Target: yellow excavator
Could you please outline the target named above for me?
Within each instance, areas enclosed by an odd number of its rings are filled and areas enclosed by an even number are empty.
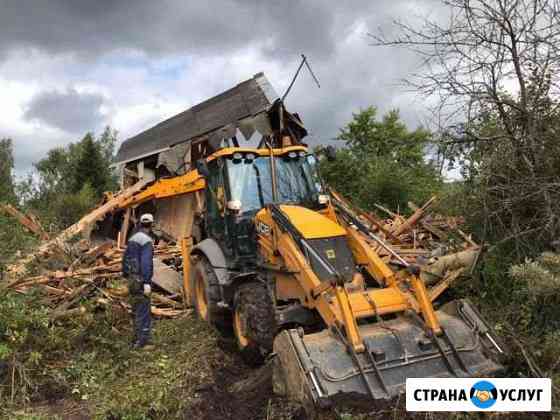
[[[493,375],[501,369],[499,358],[502,349],[491,329],[467,300],[452,301],[435,310],[434,306],[443,289],[438,284],[428,287],[420,278],[420,268],[403,260],[363,222],[351,205],[323,184],[318,171],[318,159],[302,141],[303,126],[297,114],[290,114],[279,99],[265,112],[272,128],[256,147],[229,146],[208,148],[183,175],[157,177],[151,184],[122,202],[119,211],[150,205],[158,218],[158,203],[192,197],[189,215],[183,214],[180,223],[188,225],[185,236],[178,238],[183,253],[182,287],[186,304],[194,307],[196,314],[223,334],[235,337],[240,353],[249,364],[260,364],[267,358],[273,358],[276,389],[306,404],[325,405],[338,402],[389,401],[404,391],[407,377],[476,377]],[[396,264],[387,264],[374,250],[380,246],[395,257]],[[328,148],[324,158],[334,157]]]

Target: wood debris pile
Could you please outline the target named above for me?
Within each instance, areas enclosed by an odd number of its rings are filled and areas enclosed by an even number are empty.
[[[428,210],[436,201],[435,195],[420,208],[409,201],[409,206],[414,213],[408,218],[378,205],[375,206],[390,217],[383,219],[379,219],[372,214],[368,214],[370,228],[391,245],[393,249],[407,262],[416,263],[423,258],[439,257],[452,252],[479,249],[480,247],[472,238],[461,230],[459,226],[465,222],[463,217],[451,217],[432,213]],[[379,254],[383,256],[389,256],[388,252],[377,246]]]
[[[85,239],[72,244],[67,244],[63,247],[51,248],[51,252],[34,263],[41,265],[34,269],[41,274],[32,276],[20,276],[6,283],[3,288],[15,290],[20,293],[29,293],[33,290],[39,290],[46,304],[52,309],[51,319],[71,317],[97,307],[117,306],[127,311],[131,310],[128,300],[127,280],[122,277],[121,268],[123,249],[116,247],[114,241],[108,241],[95,246]],[[182,298],[179,294],[171,294],[155,286],[152,293],[152,315],[164,317],[176,317],[184,314]],[[174,266],[180,266],[180,251],[178,247],[161,242],[155,247],[154,258]]]
[[[378,211],[388,217],[382,218],[373,213],[358,209],[343,198],[340,194],[331,190],[332,197],[353,212],[357,217],[372,233],[398,255],[396,256],[389,252],[386,248],[373,238],[367,238],[368,243],[387,264],[402,265],[398,257],[410,264],[414,264],[422,267],[421,278],[428,284],[432,284],[442,280],[442,284],[449,284],[461,275],[469,272],[479,257],[482,247],[469,236],[459,228],[466,221],[461,217],[452,217],[439,215],[430,211],[438,198],[433,197],[420,207],[411,202],[407,203],[413,213],[408,217],[394,212],[378,204],[374,204]]]

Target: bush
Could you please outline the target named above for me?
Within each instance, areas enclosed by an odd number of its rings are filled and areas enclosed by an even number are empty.
[[[435,192],[441,189],[442,180],[434,166],[425,159],[426,148],[430,140],[430,133],[421,128],[411,131],[401,122],[397,111],[388,112],[379,122],[376,117],[376,109],[372,107],[355,114],[352,120],[341,130],[338,139],[345,142],[346,147],[339,149],[335,161],[322,160],[320,168],[322,176],[327,183],[365,210],[374,210],[374,204],[378,203],[393,209],[406,213],[408,209],[407,202],[412,201],[421,205]]]
[[[43,356],[39,349],[44,348],[45,338],[49,336],[49,326],[47,309],[39,303],[38,296],[33,295],[27,296],[10,291],[3,293],[0,303],[0,381],[3,385],[0,389],[0,400],[7,399],[7,392],[10,402],[26,400],[31,392],[31,383],[27,377],[27,370],[38,365]]]
[[[79,220],[93,208],[94,208],[98,201],[97,193],[88,182],[76,193],[70,193],[59,196],[50,206],[51,222],[58,229],[63,229],[71,225]]]

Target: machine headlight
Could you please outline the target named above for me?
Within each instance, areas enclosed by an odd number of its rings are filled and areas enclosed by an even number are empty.
[[[329,196],[325,194],[321,194],[318,196],[318,200],[319,204],[324,205],[328,203],[329,201]]]

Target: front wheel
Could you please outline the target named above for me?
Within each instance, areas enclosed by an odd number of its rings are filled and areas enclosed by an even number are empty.
[[[198,256],[194,262],[190,279],[191,283],[192,303],[198,318],[208,323],[214,327],[222,334],[227,335],[231,334],[231,319],[226,310],[219,306],[220,296],[220,287],[214,270],[207,259],[203,256]]]
[[[242,357],[246,363],[252,366],[256,366],[263,363],[267,355],[272,352],[274,338],[277,328],[274,313],[274,305],[266,287],[263,283],[256,281],[240,285],[235,294],[235,302],[233,318],[233,326],[238,348]]]

